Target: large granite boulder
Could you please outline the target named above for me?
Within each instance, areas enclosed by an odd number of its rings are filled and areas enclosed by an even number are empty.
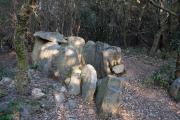
[[[113,69],[115,66],[123,64],[122,63],[121,48],[113,46],[111,46],[102,51],[102,56],[103,60],[100,62],[102,62],[101,65],[101,74],[99,74],[103,77],[107,76],[107,75],[115,73],[115,74],[117,74],[116,71],[114,73]]]
[[[52,41],[52,44],[60,44],[62,45],[67,44],[67,40],[64,39],[63,35],[59,34],[61,33],[55,32],[48,32],[41,31],[34,33],[34,35],[35,39],[36,37],[35,42],[32,54],[32,59],[35,64],[37,64],[40,59],[40,52],[43,50],[41,50],[44,45],[48,43],[51,43]]]
[[[83,38],[74,36],[70,36],[72,37],[67,37],[66,40],[67,40],[69,45],[73,46],[75,48],[78,55],[78,58],[81,64],[84,64],[83,55],[82,55],[84,44],[85,46],[85,40]]]
[[[60,43],[67,43],[67,41],[65,40],[63,35],[57,32],[49,32],[39,31],[34,33],[34,37],[40,38],[41,39],[45,41],[53,42]]]
[[[103,62],[103,58],[102,51],[110,46],[108,44],[97,41],[96,43],[92,41],[88,41],[85,45],[83,50],[83,54],[84,58],[86,64],[90,64],[94,66],[97,72],[98,78],[101,78],[102,77],[104,73],[103,66],[104,66]]]
[[[68,86],[68,90],[71,95],[76,95],[80,94],[81,88],[81,71],[79,66],[75,66],[72,68],[72,72],[70,78],[67,78],[68,81],[65,81],[67,86]]]
[[[91,41],[90,41],[86,43],[83,50],[83,53],[86,65],[87,64],[92,64],[95,68],[97,72],[98,76],[98,78],[102,78],[108,76],[106,75],[115,74],[120,74],[120,73],[125,70],[120,71],[117,71],[117,69],[118,67],[118,70],[122,69],[122,66],[118,66],[118,65],[122,65],[122,61],[121,48],[113,46],[111,46],[105,43],[99,42],[99,41],[95,43]],[[116,67],[114,68],[116,71],[113,71],[113,67]]]
[[[82,68],[81,76],[82,80],[82,96],[86,101],[91,102],[93,99],[96,88],[97,78],[97,74],[95,68],[91,65],[89,64],[85,66]]]
[[[122,102],[121,103],[123,95],[125,92],[126,83],[126,79],[122,77],[118,77],[110,75],[102,79],[98,80],[98,83],[96,95],[96,104],[99,115],[103,117],[106,117],[106,115],[111,114],[115,115],[117,111],[119,106]]]
[[[95,42],[91,41],[88,41],[85,45],[83,49],[83,56],[86,64],[89,64],[94,65],[95,63],[96,50],[96,46]]]
[[[95,51],[96,56],[95,54],[94,66],[96,69],[98,76],[98,78],[102,78],[106,76],[104,66],[103,56],[102,52],[107,48],[111,45],[108,45],[108,44],[101,42],[97,41],[96,44],[96,53]]]
[[[81,65],[80,64],[76,50],[73,46],[66,46],[64,47],[60,47],[62,48],[58,49],[59,53],[58,54],[53,61],[53,67],[52,67],[54,71],[53,76],[57,78],[61,78],[59,79],[64,80],[67,78],[71,76],[72,68],[75,66]]]
[[[108,62],[110,67],[117,66],[115,65],[120,65],[122,60],[121,49],[121,48],[115,46],[111,46],[107,48],[103,51],[102,50],[103,54],[103,60],[106,60],[103,62]]]
[[[178,102],[180,102],[180,78],[177,78],[172,84],[170,87],[170,93],[173,98]]]

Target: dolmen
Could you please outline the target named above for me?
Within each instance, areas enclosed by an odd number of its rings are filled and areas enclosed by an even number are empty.
[[[34,32],[35,42],[34,47],[32,53],[32,57],[33,63],[38,65],[38,69],[46,75],[51,77],[65,84],[68,89],[69,94],[75,95],[79,95],[81,94],[83,98],[86,102],[90,102],[95,101],[99,115],[103,117],[106,117],[111,114],[113,115],[117,114],[119,106],[121,103],[123,95],[126,91],[125,92],[127,78],[122,75],[125,71],[125,67],[123,63],[121,49],[120,47],[112,46],[108,44],[102,42],[96,41],[98,42],[89,41],[85,42],[83,38],[75,36],[66,37],[61,34],[57,32],[48,32],[40,31],[35,33]]]

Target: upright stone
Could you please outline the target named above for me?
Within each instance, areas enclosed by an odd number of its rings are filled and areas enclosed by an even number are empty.
[[[91,41],[88,41],[85,45],[83,50],[83,54],[85,59],[86,64],[90,64],[94,66],[97,72],[98,78],[102,78],[108,76],[106,75],[110,75],[114,73],[117,74],[121,74],[118,72],[122,72],[124,70],[120,71],[120,67],[122,68],[122,66],[117,66],[120,65],[122,65],[122,61],[121,48],[113,46],[111,46],[105,43],[99,42],[99,41],[95,43]],[[112,72],[113,66],[115,71],[113,71]]]
[[[82,70],[81,76],[82,80],[82,95],[85,100],[89,102],[91,102],[93,99],[96,88],[97,78],[97,74],[95,69],[92,65],[88,64],[89,65],[84,66]]]
[[[173,98],[178,102],[180,102],[180,78],[177,78],[172,84],[170,88],[170,93]]]
[[[78,58],[81,64],[84,64],[83,55],[82,55],[84,44],[85,46],[85,40],[83,38],[74,36],[69,37],[65,38],[67,39],[69,45],[71,45],[75,48],[78,55]]]
[[[118,77],[110,75],[109,76],[98,81],[98,84],[96,98],[96,103],[98,111],[98,112],[102,117],[106,117],[106,115],[111,114],[116,114],[119,106],[121,104],[121,100],[125,91],[126,83],[126,79],[122,77]]]
[[[74,47],[72,46],[68,46],[64,47],[61,47],[59,50],[59,52],[53,63],[53,68],[57,69],[54,72],[54,76],[60,78],[61,80],[65,80],[67,78],[71,76],[72,68],[72,67],[80,65],[80,64],[77,53]]]
[[[44,41],[38,38],[36,38],[35,41],[32,53],[32,60],[34,64],[37,64],[40,58],[40,55],[39,57],[42,46],[46,43]]]
[[[105,43],[97,42],[96,43],[96,52],[95,63],[95,67],[97,71],[98,75],[98,78],[102,78],[113,73],[112,69],[114,66],[122,64],[121,61],[122,58],[121,53],[121,48],[113,46],[111,46]]]
[[[79,67],[80,66],[76,66],[72,68],[72,72],[68,86],[69,93],[73,95],[77,95],[80,94],[81,86],[81,71]]]
[[[37,62],[39,66],[39,69],[47,75],[48,75],[52,74],[49,72],[53,71],[52,64],[55,57],[59,54],[59,50],[57,49],[61,49],[60,48],[59,44],[51,42],[47,42],[49,43],[44,44],[41,48],[39,55],[39,61]]]
[[[103,56],[102,52],[111,45],[108,45],[108,44],[97,41],[96,44],[96,48],[95,55],[94,64],[93,64],[96,69],[98,76],[98,78],[102,78],[106,76],[105,73],[103,60]]]
[[[86,64],[89,64],[94,65],[95,63],[95,58],[96,50],[96,46],[95,42],[91,41],[88,41],[85,45],[83,49],[83,56]]]

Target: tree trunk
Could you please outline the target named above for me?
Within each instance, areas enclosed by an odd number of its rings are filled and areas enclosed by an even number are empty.
[[[161,29],[155,34],[154,41],[152,47],[150,51],[150,54],[152,57],[158,48],[160,40],[162,33],[162,29]]]
[[[180,77],[180,54],[178,53],[176,61],[176,67],[175,76],[176,78]]]
[[[175,76],[176,78],[180,77],[180,51],[176,51],[178,52],[177,55],[178,53],[177,57],[176,62],[176,67]],[[178,23],[180,27],[180,1],[180,0],[178,0],[179,4],[178,12],[179,10],[178,17],[178,21],[179,23]],[[179,26],[178,29],[179,31],[180,29],[180,28]],[[179,45],[179,47],[180,47],[180,46]]]
[[[27,53],[25,45],[25,37],[27,25],[27,22],[30,16],[31,12],[32,11],[30,6],[28,5],[23,5],[20,12],[17,16],[17,24],[16,24],[14,40],[15,48],[18,60],[18,71],[16,77],[16,87],[17,91],[21,94],[25,94],[26,93],[26,89],[25,89],[27,86],[29,81],[28,78],[28,72],[27,74],[28,68]]]
[[[143,43],[144,43],[142,39],[141,41],[141,35],[140,30],[142,23],[142,19],[144,15],[146,7],[148,6],[148,2],[146,2],[142,8],[139,18],[139,21],[137,22],[139,22],[137,26],[137,31],[136,38],[137,36],[137,41],[139,41]]]
[[[127,38],[127,27],[129,23],[128,24],[130,14],[131,4],[132,6],[132,1],[128,2],[129,1],[124,1],[124,5],[123,9],[124,15],[124,19],[123,32],[123,37],[124,47],[127,48],[128,47]]]
[[[163,38],[163,33],[167,28],[167,26],[166,22],[168,18],[168,16],[164,16],[164,11],[162,11],[162,10],[158,8],[159,10],[159,22],[160,28],[157,33],[156,33],[154,37],[154,41],[150,51],[150,55],[153,56],[154,56],[155,53],[159,46],[159,44],[162,36],[162,40]],[[159,1],[159,6],[163,8],[164,8],[164,4],[163,1]]]

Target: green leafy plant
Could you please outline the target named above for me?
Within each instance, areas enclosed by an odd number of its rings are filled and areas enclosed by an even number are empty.
[[[39,67],[39,65],[37,64],[31,64],[30,67],[30,69],[35,69],[36,71]]]
[[[156,71],[155,72],[149,79],[144,81],[145,84],[149,84],[159,86],[163,88],[167,88],[168,89],[170,84],[172,83],[174,78],[173,69],[170,65],[165,65],[161,67],[162,68]]]
[[[0,113],[0,120],[13,120],[14,116],[14,114],[10,113]]]
[[[8,106],[6,110],[1,110],[1,107],[0,110],[0,120],[11,120],[15,119],[15,113],[20,110],[21,106],[19,102],[15,101],[10,101],[8,104]]]
[[[0,89],[0,98],[1,98],[7,95],[5,92]]]
[[[159,72],[158,72],[154,73],[154,75],[152,77],[154,84],[159,86],[162,87],[168,87],[169,85],[168,81],[164,80],[162,74]]]

